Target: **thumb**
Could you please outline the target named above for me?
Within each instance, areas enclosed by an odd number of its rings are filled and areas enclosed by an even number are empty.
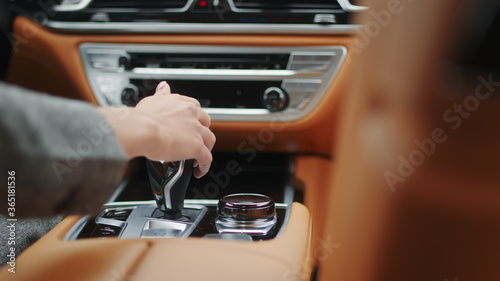
[[[159,83],[156,88],[155,95],[170,94],[171,92],[170,87],[166,81],[163,81]]]

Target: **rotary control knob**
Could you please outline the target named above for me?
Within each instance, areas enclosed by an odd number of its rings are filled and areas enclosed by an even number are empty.
[[[284,110],[288,106],[289,102],[289,97],[287,93],[282,89],[278,87],[270,87],[265,90],[263,97],[263,103],[266,108],[270,111],[272,112],[276,112]]]
[[[276,210],[274,202],[270,197],[264,195],[251,193],[240,193],[225,196],[219,200],[217,208],[217,216],[216,226],[219,233],[243,233],[260,236],[266,235],[276,224]]]
[[[141,96],[138,88],[134,85],[130,85],[126,87],[122,91],[121,95],[121,99],[123,104],[129,106],[134,106],[141,100]]]
[[[129,55],[127,53],[126,55],[120,56],[118,59],[118,65],[126,70],[131,70],[132,68],[131,59]]]

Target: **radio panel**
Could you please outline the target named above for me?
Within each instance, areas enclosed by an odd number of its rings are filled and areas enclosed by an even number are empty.
[[[134,106],[140,99],[153,94],[157,84],[165,79],[171,87],[172,92],[190,96],[199,100],[203,107],[211,116],[213,120],[226,121],[292,121],[302,118],[316,106],[332,82],[346,55],[346,49],[341,46],[311,47],[241,47],[173,45],[108,44],[85,43],[80,45],[80,51],[88,80],[99,104],[103,106]]]

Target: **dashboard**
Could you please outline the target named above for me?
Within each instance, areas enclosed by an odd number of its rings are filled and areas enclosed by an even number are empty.
[[[495,127],[499,105],[494,93],[498,82],[497,51],[500,5],[491,1],[463,1],[241,0],[0,0],[13,14],[7,45],[0,41],[0,47],[11,46],[10,59],[0,61],[9,63],[5,81],[31,89],[104,107],[133,106],[153,92],[160,81],[167,81],[173,92],[196,98],[212,119],[210,127],[217,139],[210,172],[201,179],[184,180],[184,164],[153,162],[141,157],[131,160],[125,176],[99,214],[68,217],[19,257],[19,280],[163,280],[406,280],[499,280],[499,228],[497,155],[498,131]],[[4,31],[6,19],[0,7],[0,31]],[[450,115],[461,126],[447,127]],[[4,267],[0,272],[0,280],[9,274]]]
[[[155,1],[69,0],[55,1],[42,5],[33,1],[12,1],[13,10],[20,15],[13,26],[19,40],[7,80],[33,89],[67,97],[86,100],[104,106],[133,106],[141,99],[153,93],[156,84],[163,80],[169,81],[172,91],[197,98],[213,120],[212,129],[218,137],[216,150],[239,151],[248,149],[248,138],[258,137],[266,146],[258,151],[314,153],[329,156],[333,139],[337,109],[348,81],[353,34],[360,27],[351,20],[365,8],[345,0],[331,1],[258,1],[218,0]],[[269,143],[259,135],[272,134],[273,141]],[[34,71],[26,73],[27,66]]]
[[[87,101],[99,106],[133,106],[144,97],[153,94],[157,84],[164,80],[170,84],[172,91],[196,98],[212,118],[211,129],[217,137],[211,174],[199,180],[191,180],[186,195],[186,209],[197,213],[190,222],[165,223],[154,210],[144,159],[136,159],[130,166],[127,177],[118,188],[112,201],[98,217],[69,217],[40,243],[48,249],[59,249],[55,256],[75,255],[74,259],[46,261],[66,269],[81,263],[96,265],[88,259],[97,255],[106,261],[100,264],[104,276],[125,256],[127,264],[118,266],[130,270],[134,266],[135,276],[149,279],[156,278],[163,273],[147,268],[156,260],[175,259],[168,275],[174,279],[187,273],[181,269],[196,257],[208,256],[201,264],[208,269],[203,278],[209,280],[220,271],[212,270],[222,254],[240,260],[234,268],[246,268],[247,263],[268,271],[271,279],[278,280],[290,265],[301,265],[312,250],[320,234],[326,177],[322,176],[331,166],[331,153],[338,111],[349,81],[354,33],[360,26],[352,23],[355,14],[365,9],[348,1],[263,1],[213,0],[159,1],[61,0],[42,2],[14,0],[10,3],[16,15],[12,29],[15,41],[6,81],[59,96]],[[265,234],[266,241],[257,243],[231,241],[227,244],[203,238],[218,231],[214,222],[217,199],[222,195],[257,192],[276,200],[276,230]],[[238,163],[242,170],[238,175],[229,177],[227,184],[221,184],[230,163]],[[86,279],[90,273],[69,270],[58,274]],[[47,267],[32,262],[29,270],[42,277]],[[155,239],[159,237],[185,237],[189,235],[198,239]],[[260,271],[252,271],[246,278],[259,279]],[[180,255],[174,255],[175,247],[180,247]],[[200,272],[189,270],[190,277]],[[233,279],[242,277],[238,270]],[[27,252],[26,261],[33,255]],[[112,239],[118,237],[138,239]]]
[[[150,0],[146,1],[86,0],[59,0],[41,5],[34,1],[14,1],[17,10],[29,16],[38,22],[46,26],[57,30],[69,32],[109,31],[120,32],[158,32],[181,33],[187,32],[216,33],[290,33],[325,34],[349,32],[355,30],[356,26],[350,24],[353,13],[364,9],[364,7],[353,5],[347,0],[320,0],[310,1],[296,0],[290,1],[276,0],[272,1],[246,0],[182,0],[168,1]]]

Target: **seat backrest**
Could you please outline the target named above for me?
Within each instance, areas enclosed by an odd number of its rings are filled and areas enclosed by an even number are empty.
[[[319,280],[356,281],[389,281],[500,280],[500,99],[499,51],[492,51],[500,36],[493,23],[498,21],[498,1],[377,0],[369,2],[373,7],[362,16],[364,27],[349,50],[357,53],[351,89],[346,98],[341,116],[339,136],[335,149],[336,163],[332,176],[323,239],[340,245],[333,252],[320,257]]]

